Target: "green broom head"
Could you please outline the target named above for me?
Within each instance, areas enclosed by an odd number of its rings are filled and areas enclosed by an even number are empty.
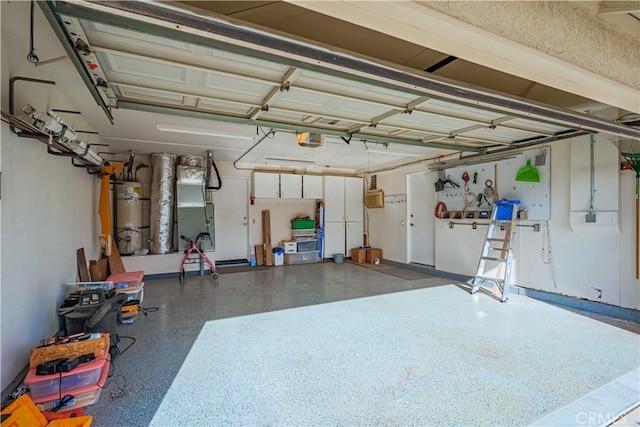
[[[640,139],[628,137],[612,137],[609,138],[613,145],[617,147],[620,153],[631,165],[636,174],[636,196],[640,195],[640,173]]]

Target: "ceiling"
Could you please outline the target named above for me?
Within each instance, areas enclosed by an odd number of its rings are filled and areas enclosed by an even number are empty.
[[[460,151],[472,153],[517,148],[595,130],[620,131],[620,126],[569,111],[598,110],[607,106],[462,60],[282,2],[196,2],[181,2],[178,7],[199,8],[196,15],[154,5],[126,4],[122,7],[105,4],[63,4],[44,11],[61,39],[67,38],[75,45],[67,53],[76,58],[97,90],[95,96],[106,105],[114,124],[91,123],[112,151],[146,153],[165,151],[181,154],[196,154],[212,148],[217,161],[234,161],[241,158],[239,165],[251,168],[301,166],[351,171],[364,170]],[[317,148],[300,147],[295,141],[295,131],[314,131],[327,135],[326,144]],[[270,33],[262,33],[244,23],[258,24],[269,28]],[[277,32],[285,30],[292,35],[285,39]],[[162,26],[168,22],[181,28]],[[220,20],[223,14],[234,18]]]

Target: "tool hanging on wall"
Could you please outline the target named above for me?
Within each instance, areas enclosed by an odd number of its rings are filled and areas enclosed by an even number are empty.
[[[539,183],[540,181],[539,173],[537,169],[531,166],[531,160],[527,160],[526,166],[520,169],[517,173],[515,180],[517,181],[530,182]]]
[[[461,186],[455,182],[451,180],[449,176],[448,175],[444,181],[441,176],[440,176],[438,180],[434,185],[435,185],[435,190],[436,192],[441,191],[443,190],[445,185],[449,183],[452,188],[458,188]]]
[[[477,184],[478,176],[478,172],[474,172],[473,179],[473,184]]]
[[[470,178],[469,174],[465,171],[462,175],[462,178],[465,184],[464,185],[464,190],[468,192],[469,191],[469,187],[468,183],[470,179]]]
[[[462,211],[464,213],[467,209],[468,208],[473,206],[476,201],[476,195],[472,192],[468,192],[464,194],[463,199],[464,207]]]
[[[480,207],[485,201],[488,206],[491,206],[494,199],[494,195],[493,182],[492,180],[485,180],[485,187],[482,193],[478,193],[477,197],[478,207]]]
[[[621,155],[629,162],[636,173],[635,214],[635,252],[636,266],[635,275],[636,279],[640,279],[640,249],[639,245],[640,237],[640,226],[639,222],[640,210],[640,140],[632,138],[617,137],[619,138],[610,138],[610,140],[618,149]]]
[[[438,202],[435,207],[434,212],[435,217],[439,219],[442,219],[444,215],[447,211],[447,207],[445,203],[443,202]]]

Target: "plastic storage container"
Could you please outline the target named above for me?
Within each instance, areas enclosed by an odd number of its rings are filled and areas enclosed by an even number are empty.
[[[315,251],[317,248],[317,240],[313,239],[315,240],[301,240],[297,241],[297,252],[304,252]]]
[[[497,209],[496,218],[498,220],[503,220],[507,221],[512,219],[512,215],[513,205],[519,205],[521,200],[499,200],[494,202],[494,208]]]
[[[291,228],[295,230],[298,229],[314,229],[315,227],[315,220],[311,219],[294,219],[292,220],[291,221]]]
[[[342,264],[344,261],[344,254],[342,253],[335,253],[337,254],[333,254],[333,257],[334,263],[338,264]]]
[[[107,281],[112,281],[115,285],[116,290],[127,290],[127,288],[134,288],[140,285],[144,277],[144,271],[134,271],[132,272],[118,273],[110,275],[107,279]]]
[[[105,291],[109,291],[115,287],[114,283],[109,281],[104,281],[102,282],[79,282],[67,283],[68,291],[71,292],[79,292],[85,290],[101,289]]]
[[[295,241],[282,241],[281,244],[284,249],[285,254],[286,253],[294,253],[298,251],[297,249],[297,245]]]
[[[126,301],[137,300],[141,303],[143,302],[144,292],[144,282],[142,282],[137,286],[132,288],[120,289],[116,289],[116,293],[125,294],[128,295]]]
[[[96,385],[101,378],[103,369],[108,369],[109,357],[108,346],[105,353],[101,357],[97,358],[90,362],[78,365],[76,368],[69,372],[64,372],[60,374],[46,375],[36,375],[36,368],[30,369],[24,381],[30,390],[29,395],[34,399],[61,393],[65,395],[71,390],[88,386]]]
[[[22,395],[8,406],[1,412],[3,421],[2,422],[2,427],[42,427],[47,425],[47,421],[43,414],[38,409],[34,403],[28,395]]]
[[[102,374],[97,384],[90,386],[81,387],[76,389],[68,390],[66,394],[74,396],[74,397],[62,405],[63,406],[58,410],[62,412],[91,405],[95,403],[99,400],[102,389],[106,382],[109,371],[109,362],[105,360],[105,365],[102,371]],[[38,398],[34,398],[33,400],[37,407],[44,411],[51,411],[58,405],[60,397],[60,393],[58,393]]]
[[[296,253],[284,254],[284,263],[287,265],[301,264],[310,263],[318,263],[318,254],[317,250],[312,252],[300,252]]]
[[[50,421],[47,425],[47,427],[87,427],[91,426],[92,422],[92,416],[88,415],[86,416],[72,417],[64,419],[58,419]]]

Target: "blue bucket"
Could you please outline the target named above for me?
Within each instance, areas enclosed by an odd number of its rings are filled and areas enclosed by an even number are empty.
[[[340,253],[336,254],[334,254],[333,257],[334,263],[341,264],[343,263],[344,259],[344,254]]]

